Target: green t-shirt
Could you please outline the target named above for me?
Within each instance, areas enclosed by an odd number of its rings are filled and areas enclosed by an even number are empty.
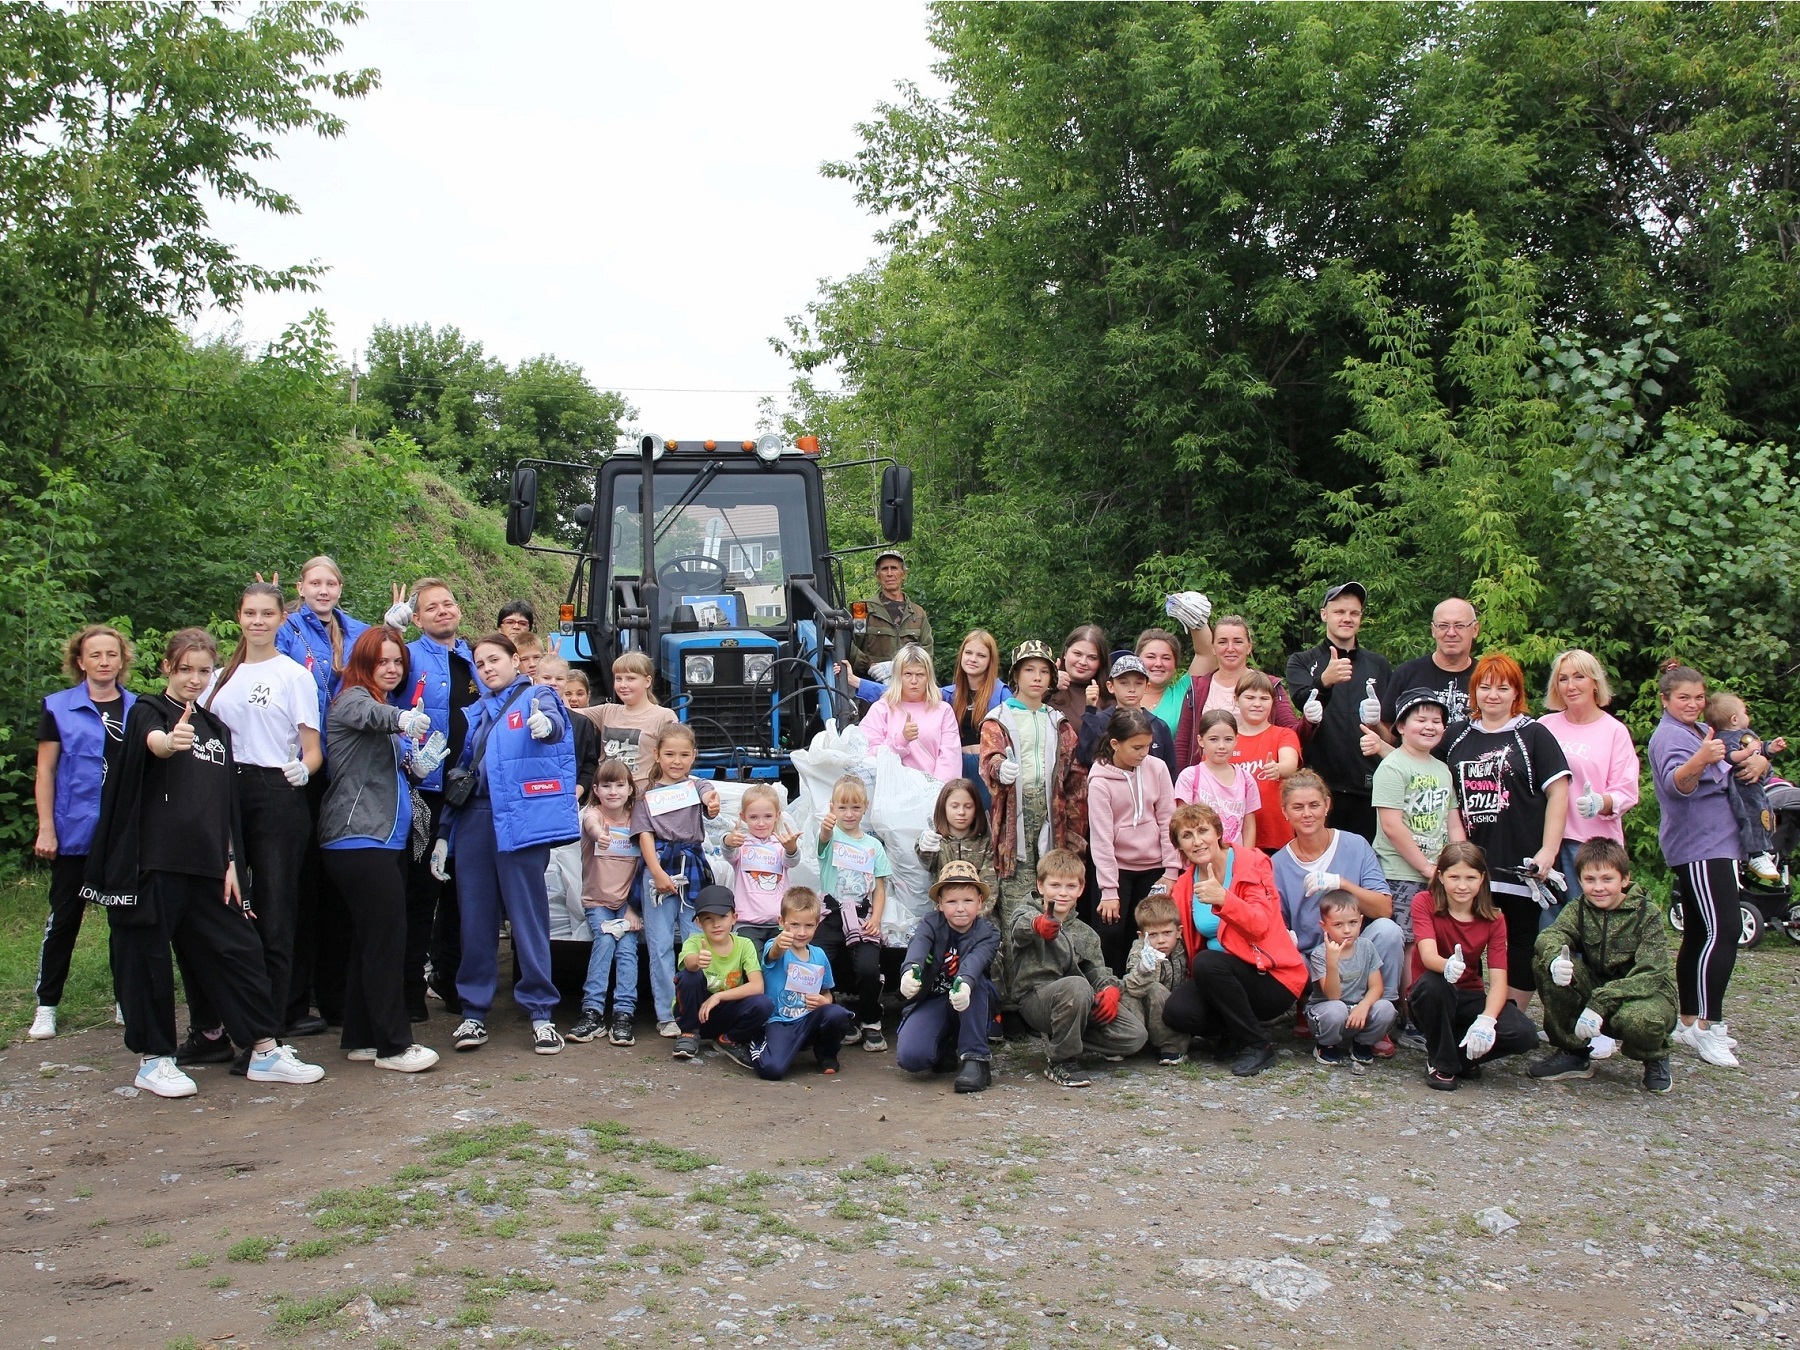
[[[1191,674],[1184,672],[1168,686],[1158,703],[1151,710],[1168,728],[1172,737],[1178,728],[1182,710],[1182,704],[1189,694],[1192,682]]]
[[[740,936],[733,936],[731,952],[724,956],[713,950],[711,963],[702,972],[706,977],[709,993],[717,993],[743,985],[751,973],[759,972],[761,967],[754,943],[750,939]],[[687,938],[681,947],[677,963],[678,969],[685,969],[685,957],[708,948],[704,933],[696,931]]]
[[[1373,774],[1371,801],[1373,808],[1397,808],[1418,849],[1427,859],[1436,860],[1448,840],[1447,820],[1452,798],[1452,781],[1448,767],[1435,757],[1416,758],[1401,748],[1384,758]],[[1401,857],[1380,827],[1375,831],[1374,848],[1385,876],[1390,880],[1423,882],[1423,875]]]

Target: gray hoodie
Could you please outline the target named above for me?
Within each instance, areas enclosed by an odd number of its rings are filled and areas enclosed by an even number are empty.
[[[321,846],[349,838],[386,839],[395,827],[403,774],[404,747],[398,734],[401,709],[379,702],[359,685],[345,688],[330,704],[326,720],[326,739],[329,746],[328,786],[319,810],[318,836]]]

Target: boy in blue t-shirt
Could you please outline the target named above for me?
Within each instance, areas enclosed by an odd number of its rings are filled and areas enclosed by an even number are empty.
[[[811,1044],[820,1072],[832,1076],[839,1071],[838,1053],[855,1019],[849,1008],[832,1002],[829,992],[835,986],[831,965],[822,948],[812,945],[820,921],[821,902],[817,893],[806,887],[791,887],[781,901],[782,931],[765,945],[763,956],[765,993],[775,1008],[764,1028],[763,1039],[750,1047],[755,1069],[760,1077],[773,1081],[783,1078],[802,1049]]]

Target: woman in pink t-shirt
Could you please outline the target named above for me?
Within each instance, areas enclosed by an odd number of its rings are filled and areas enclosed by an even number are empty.
[[[872,752],[884,745],[894,750],[904,763],[944,783],[962,777],[962,750],[956,716],[950,704],[945,702],[936,683],[930,657],[920,645],[908,644],[895,654],[889,687],[860,723]]]
[[[1572,775],[1559,868],[1566,880],[1571,901],[1581,894],[1573,863],[1576,850],[1586,839],[1603,837],[1624,843],[1623,815],[1639,801],[1640,762],[1627,727],[1604,710],[1613,698],[1610,683],[1598,659],[1585,650],[1573,649],[1558,654],[1551,667],[1544,705],[1551,710],[1539,720],[1561,746]],[[1547,927],[1558,911],[1554,909],[1544,912],[1539,926]]]

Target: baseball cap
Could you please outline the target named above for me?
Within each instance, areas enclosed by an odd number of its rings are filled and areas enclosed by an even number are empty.
[[[1325,593],[1322,604],[1328,604],[1346,594],[1352,595],[1360,601],[1363,605],[1367,606],[1367,591],[1360,582],[1350,581],[1332,586]]]
[[[1028,639],[1014,648],[1009,666],[1009,677],[1015,674],[1020,664],[1028,659],[1040,659],[1049,664],[1054,671],[1056,664],[1056,655],[1048,644],[1039,639]]]
[[[904,567],[906,563],[904,555],[897,550],[890,549],[879,552],[876,556],[874,566],[879,567],[882,562],[888,559],[892,559],[898,562]]]
[[[1115,680],[1126,674],[1135,674],[1148,679],[1147,669],[1139,658],[1132,652],[1124,652],[1115,656],[1109,672],[1109,678]]]
[[[933,902],[937,901],[941,890],[950,885],[972,885],[978,888],[984,905],[991,896],[988,887],[973,863],[958,859],[945,863],[930,888],[930,895]]]
[[[1403,692],[1397,699],[1395,705],[1395,725],[1403,722],[1411,711],[1420,706],[1436,706],[1443,715],[1446,722],[1450,721],[1450,711],[1440,691],[1423,688],[1414,688]]]
[[[694,914],[727,914],[735,911],[735,897],[731,888],[715,884],[701,888],[694,904]]]

